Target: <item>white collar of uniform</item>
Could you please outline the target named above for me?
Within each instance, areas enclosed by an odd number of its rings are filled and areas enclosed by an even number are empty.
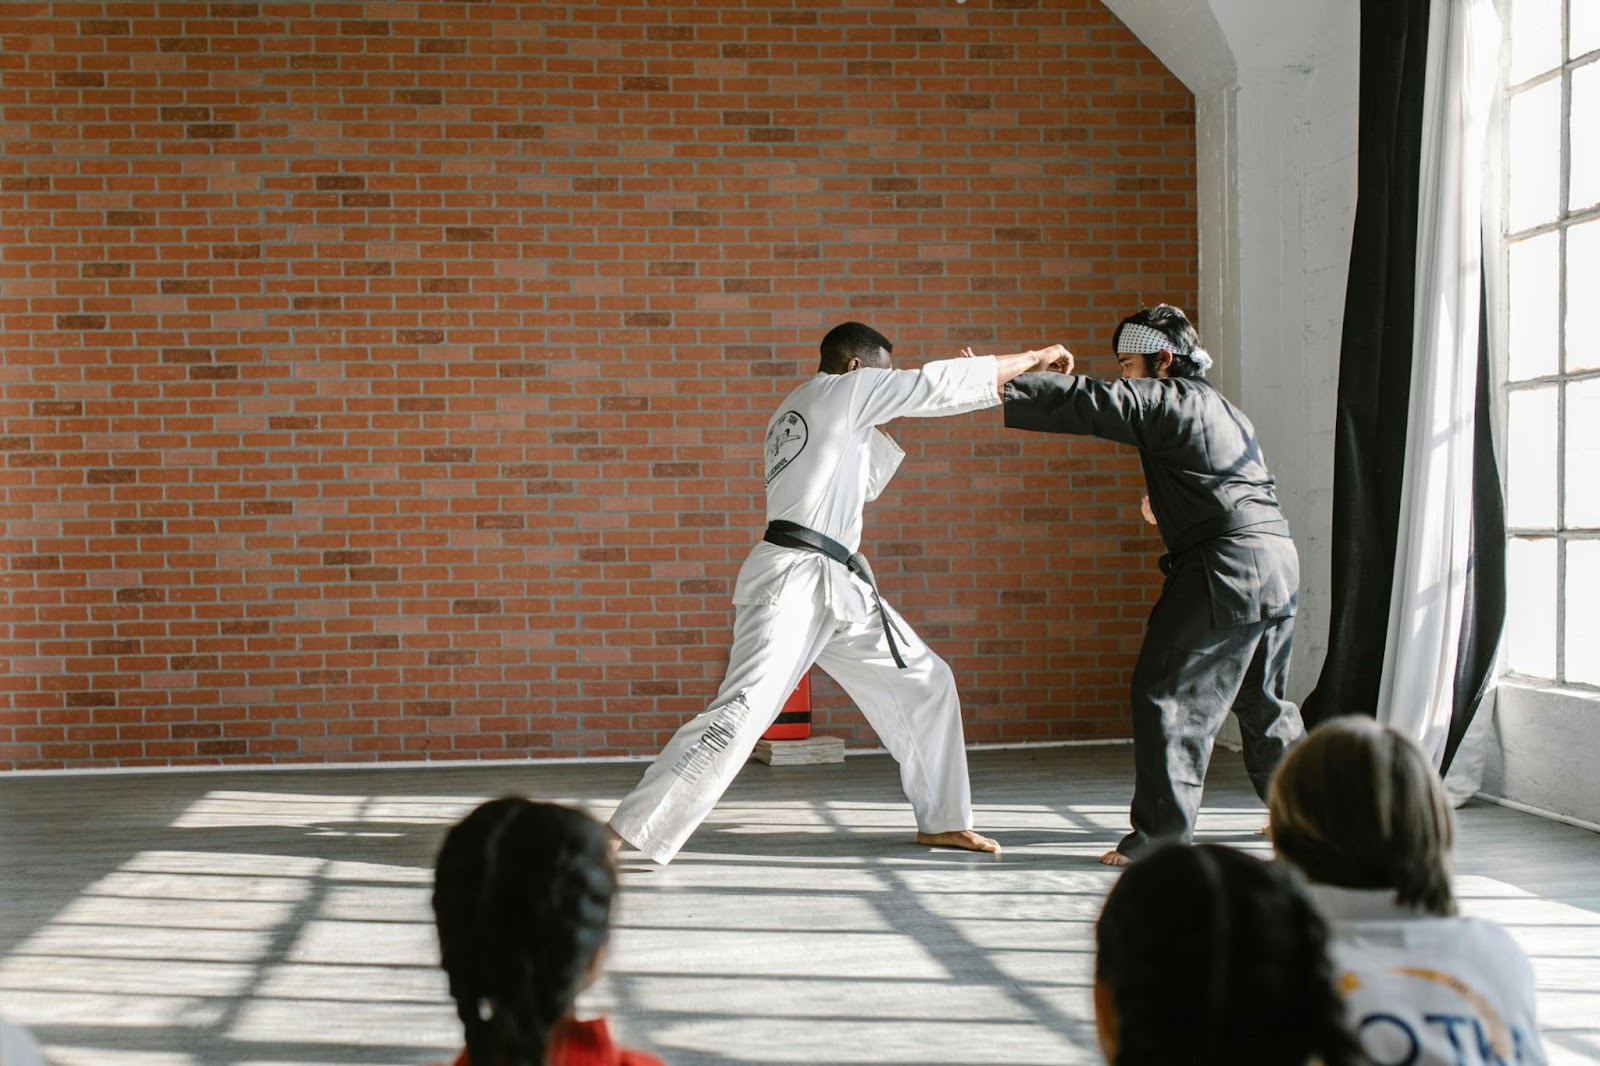
[[[1326,919],[1335,922],[1379,921],[1404,921],[1430,917],[1421,907],[1398,904],[1393,889],[1360,889],[1308,883],[1308,892],[1316,906]]]

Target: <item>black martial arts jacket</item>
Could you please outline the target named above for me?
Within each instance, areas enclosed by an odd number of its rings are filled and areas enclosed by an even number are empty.
[[[1139,378],[1110,381],[1046,372],[1021,375],[1004,386],[1004,425],[1025,430],[1094,436],[1138,447],[1152,509],[1167,551],[1160,564],[1167,575],[1196,565],[1205,571],[1214,626],[1231,626],[1293,616],[1299,581],[1298,558],[1251,422],[1209,383],[1197,378]]]

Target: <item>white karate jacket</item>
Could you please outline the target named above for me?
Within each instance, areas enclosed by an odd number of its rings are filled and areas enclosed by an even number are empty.
[[[1375,1066],[1545,1066],[1547,1061],[1536,1021],[1533,972],[1527,958],[1504,927],[1472,917],[1437,917],[1395,904],[1391,890],[1358,890],[1311,884],[1311,897],[1331,925],[1330,953],[1343,991],[1350,1023]]]
[[[767,426],[765,460],[768,521],[787,520],[815,530],[855,551],[859,549],[863,506],[878,496],[903,461],[904,451],[876,426],[900,417],[934,417],[952,415],[999,405],[994,356],[934,361],[917,370],[860,369],[844,374],[819,373],[786,397]],[[844,622],[870,621],[870,589],[844,567],[816,553],[761,542],[752,550],[738,576],[733,599],[735,604],[778,603],[788,577],[805,567],[823,567],[824,607]]]

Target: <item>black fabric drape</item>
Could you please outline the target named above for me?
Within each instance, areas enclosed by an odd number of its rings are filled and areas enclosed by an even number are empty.
[[[1426,72],[1429,0],[1363,0],[1361,7],[1357,202],[1341,344],[1336,423],[1331,573],[1332,591],[1328,652],[1319,680],[1301,708],[1308,727],[1347,712],[1375,715],[1384,657],[1403,479],[1412,357],[1421,130]]]
[[[1476,393],[1471,536],[1460,639],[1458,645],[1452,714],[1440,773],[1448,771],[1466,731],[1482,703],[1493,680],[1493,668],[1503,632],[1507,600],[1505,578],[1507,529],[1492,430],[1491,397],[1494,385],[1489,354],[1486,292],[1481,283]]]

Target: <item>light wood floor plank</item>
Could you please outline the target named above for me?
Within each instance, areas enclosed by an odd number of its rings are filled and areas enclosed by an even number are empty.
[[[445,1060],[460,1039],[438,970],[428,907],[431,861],[445,827],[480,800],[510,792],[582,804],[603,818],[643,770],[637,764],[481,766],[0,779],[0,1012],[30,1027],[63,1066],[318,1066],[354,1063],[419,1064]],[[1124,831],[1132,773],[1127,747],[974,752],[971,763],[980,826],[1006,845],[1001,859],[917,848],[894,766],[885,756],[854,756],[842,765],[747,768],[677,861],[665,870],[630,859],[609,976],[585,998],[587,1010],[610,1013],[623,1038],[679,1066],[731,1063],[952,1064],[1095,1063],[1088,994],[1094,918],[1114,875],[1093,860]],[[1461,811],[1460,888],[1467,911],[1506,922],[1534,959],[1552,1063],[1600,1061],[1600,836],[1483,803]],[[1217,753],[1200,836],[1266,854],[1262,812],[1233,753]]]

